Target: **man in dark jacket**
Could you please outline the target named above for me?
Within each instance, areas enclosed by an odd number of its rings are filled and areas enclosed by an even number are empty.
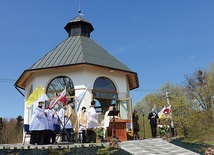
[[[157,112],[156,114],[154,109],[153,108],[150,114],[149,112],[148,118],[150,121],[151,131],[153,139],[154,138],[156,138],[157,134],[157,120],[155,119],[159,118]]]

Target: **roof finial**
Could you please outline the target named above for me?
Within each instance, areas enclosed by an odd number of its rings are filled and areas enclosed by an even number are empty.
[[[80,3],[79,1],[79,8],[78,12],[79,16],[84,16],[84,14],[81,14]]]

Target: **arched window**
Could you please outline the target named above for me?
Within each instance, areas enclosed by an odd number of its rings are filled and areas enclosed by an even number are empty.
[[[115,87],[111,80],[105,77],[100,77],[96,79],[94,83],[92,93],[93,91],[93,97],[96,102],[96,107],[95,107],[97,112],[102,112],[104,114],[107,109],[108,111],[108,107],[111,105],[115,105],[116,101],[118,98],[117,92]]]
[[[73,98],[75,95],[75,91],[74,86],[72,80],[68,77],[64,76],[61,76],[57,77],[50,81],[50,82],[47,87],[46,93],[49,98],[54,98],[56,95],[57,94],[61,93],[65,88],[66,86],[66,95],[67,101],[73,101],[74,98]]]
[[[111,80],[105,77],[100,77],[96,79],[93,86],[93,93],[94,97],[98,98],[107,99],[117,99],[117,94],[116,89],[114,85],[111,81]]]

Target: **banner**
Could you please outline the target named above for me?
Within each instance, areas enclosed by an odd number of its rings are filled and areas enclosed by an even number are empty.
[[[49,100],[49,99],[44,91],[44,88],[41,86],[40,86],[37,88],[31,93],[26,102],[26,105],[29,106],[32,104],[37,102],[37,103],[41,101],[44,101]]]

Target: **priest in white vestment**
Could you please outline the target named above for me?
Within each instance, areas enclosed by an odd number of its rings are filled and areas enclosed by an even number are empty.
[[[89,108],[87,116],[87,123],[86,127],[87,129],[86,142],[88,143],[92,142],[96,142],[96,132],[95,134],[94,130],[98,125],[98,115],[100,114],[96,113],[95,107],[94,109],[95,105],[96,102],[94,100],[92,101],[91,102],[91,106]]]
[[[104,135],[103,139],[106,140],[107,140],[108,135],[107,134],[107,128],[109,127],[110,121],[110,119],[114,116],[108,116],[109,112],[113,110],[113,106],[109,106],[109,108],[105,113],[103,122],[104,134]]]

